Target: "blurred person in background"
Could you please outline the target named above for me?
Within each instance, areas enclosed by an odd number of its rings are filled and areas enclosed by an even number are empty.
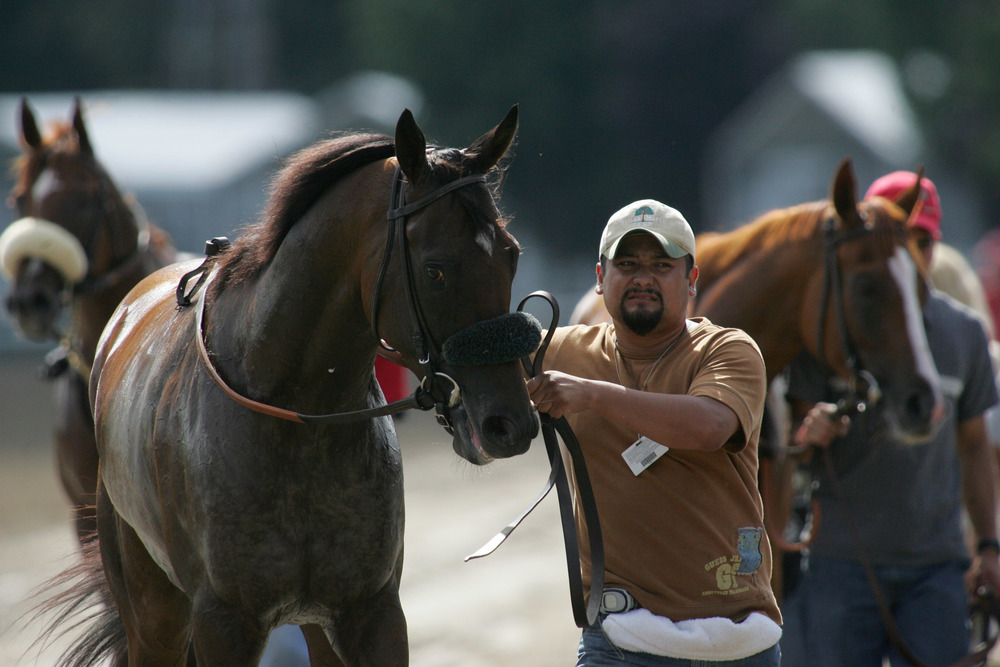
[[[812,457],[822,520],[808,555],[802,581],[784,610],[787,622],[782,645],[786,666],[881,667],[887,657],[893,666],[909,664],[893,641],[900,641],[920,660],[932,665],[949,665],[967,654],[970,642],[968,581],[1000,589],[1000,544],[997,540],[996,511],[997,472],[983,414],[998,401],[984,327],[973,311],[940,291],[932,290],[922,311],[930,349],[942,381],[944,413],[933,436],[927,442],[907,443],[895,440],[878,404],[851,416],[835,416],[836,404],[847,392],[831,371],[806,354],[789,368],[787,394],[792,408],[795,445],[828,450]],[[922,199],[909,220],[909,233],[929,266],[940,238],[941,206],[934,183],[924,177]],[[894,172],[875,181],[864,198],[880,196],[890,199],[915,182],[916,173]],[[864,571],[870,564],[899,634],[895,640],[882,622],[877,597]],[[975,534],[975,559],[970,559],[962,503]],[[823,464],[829,454],[836,479],[830,479]]]

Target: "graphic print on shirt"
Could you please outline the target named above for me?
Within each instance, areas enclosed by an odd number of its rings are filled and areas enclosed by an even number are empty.
[[[746,592],[750,589],[749,585],[742,585],[737,579],[737,575],[746,575],[755,573],[762,563],[763,558],[760,549],[763,532],[762,527],[746,527],[737,529],[737,553],[727,556],[721,556],[705,564],[706,573],[714,571],[716,588],[702,592],[702,596],[717,595],[732,595]]]

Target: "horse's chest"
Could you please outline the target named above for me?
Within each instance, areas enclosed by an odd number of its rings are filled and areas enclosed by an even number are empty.
[[[403,535],[403,492],[400,462],[390,451],[388,460],[378,460],[377,464],[332,466],[291,466],[270,470],[272,477],[255,485],[242,485],[207,502],[205,560],[211,578],[221,587],[235,586],[245,595],[248,585],[280,591],[296,591],[299,597],[326,597],[332,592],[349,595],[376,586],[380,587],[392,572],[401,552]]]

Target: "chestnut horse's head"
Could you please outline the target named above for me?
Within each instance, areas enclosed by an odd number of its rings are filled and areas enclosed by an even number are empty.
[[[0,237],[0,268],[12,285],[4,305],[25,338],[36,341],[58,338],[59,319],[75,288],[90,278],[103,274],[118,260],[132,252],[137,245],[138,231],[131,211],[110,177],[95,157],[78,101],[74,104],[71,123],[57,124],[43,139],[28,101],[22,99],[20,136],[24,152],[17,162],[17,179],[11,198],[20,216]]]
[[[813,302],[821,307],[803,309],[802,320],[803,330],[816,332],[805,338],[808,349],[841,375],[853,381],[860,375],[874,381],[888,406],[887,413],[898,436],[908,439],[922,439],[931,433],[936,409],[941,403],[940,381],[926,338],[921,310],[928,293],[925,268],[908,237],[906,224],[920,193],[920,179],[893,200],[878,197],[858,203],[851,162],[845,159],[835,177],[824,235],[824,277],[820,293],[813,292]]]

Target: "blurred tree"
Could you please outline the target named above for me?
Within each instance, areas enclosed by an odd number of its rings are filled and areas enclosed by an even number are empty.
[[[699,216],[698,178],[701,146],[716,123],[767,75],[781,53],[746,29],[761,12],[753,0],[717,0],[711,3],[651,0],[623,4],[566,0],[517,4],[462,0],[417,4],[400,0],[353,0],[350,5],[351,49],[367,64],[396,71],[417,81],[428,95],[428,125],[451,132],[441,140],[461,144],[482,128],[483,120],[497,117],[513,102],[521,103],[522,129],[507,192],[517,203],[517,214],[534,222],[539,237],[570,254],[590,250],[608,215],[630,200],[653,196],[679,207],[697,228]]]
[[[6,0],[0,27],[0,90],[23,91],[110,88],[285,88],[313,95],[358,69],[384,70],[411,78],[427,96],[420,122],[441,144],[464,145],[515,102],[521,104],[522,128],[506,197],[509,207],[532,224],[542,240],[571,253],[591,248],[593,231],[625,201],[651,195],[678,206],[698,229],[701,146],[719,122],[769,75],[797,52],[816,49],[872,48],[887,51],[903,68],[927,136],[942,156],[966,170],[965,179],[1000,205],[1000,4],[971,0],[716,0],[707,3],[684,0],[538,0],[531,2],[360,0],[276,2],[269,0],[105,0],[100,8],[73,0]]]
[[[1000,208],[1000,27],[1000,4],[978,0],[956,0],[948,3],[937,0],[771,0],[769,14],[773,27],[787,37],[793,50],[861,48],[878,49],[891,55],[901,68],[916,111],[932,150],[961,172],[957,174],[984,197],[987,212]]]

